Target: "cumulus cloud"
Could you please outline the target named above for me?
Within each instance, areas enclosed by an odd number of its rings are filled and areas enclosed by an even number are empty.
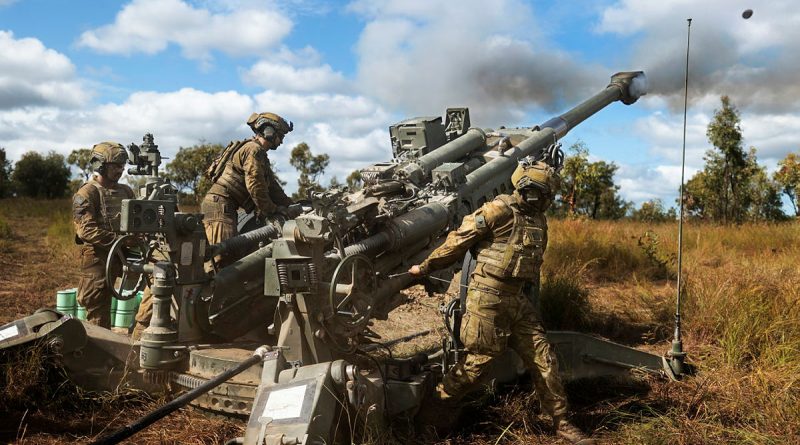
[[[621,163],[615,177],[615,181],[620,187],[620,194],[626,200],[633,201],[637,206],[646,201],[660,198],[666,207],[675,206],[680,185],[681,171],[681,165],[657,165],[653,166],[641,165],[633,165]],[[686,179],[690,178],[700,168],[687,166],[685,174]]]
[[[236,56],[263,54],[266,50],[275,46],[288,34],[292,27],[292,21],[272,6],[263,4],[259,7],[248,3],[220,12],[195,7],[183,0],[134,0],[123,8],[117,15],[114,23],[84,32],[77,41],[79,45],[104,53],[129,55],[135,53],[153,54],[164,50],[170,44],[178,45],[186,57],[206,61],[210,59],[212,50]]]
[[[17,159],[24,151],[33,150],[41,151],[53,149],[65,154],[76,148],[90,146],[102,140],[113,140],[121,143],[140,142],[144,133],[149,132],[155,134],[156,142],[167,156],[174,154],[178,147],[192,145],[201,140],[213,142],[245,136],[248,131],[244,121],[253,108],[253,100],[248,96],[233,92],[208,93],[188,88],[166,93],[144,92],[133,93],[125,102],[104,104],[85,110],[68,110],[49,107],[14,111],[0,114],[0,132],[11,159]]]
[[[12,109],[17,107],[55,105],[65,107],[74,107],[86,101],[90,96],[75,76],[75,67],[66,56],[44,46],[38,39],[32,38],[16,39],[11,31],[0,31],[0,57],[2,61],[2,69],[0,69],[0,110]]]
[[[597,28],[598,32],[632,36],[636,42],[631,56],[635,64],[644,67],[651,81],[652,93],[666,96],[674,110],[682,105],[686,40],[686,18],[692,17],[690,68],[690,99],[695,100],[727,94],[739,105],[748,107],[756,111],[781,112],[798,110],[796,98],[800,93],[800,84],[796,80],[796,73],[800,67],[800,58],[796,57],[800,49],[800,14],[794,1],[776,1],[757,5],[751,19],[745,20],[740,16],[743,10],[753,5],[747,0],[712,0],[701,2],[682,0],[655,2],[644,0],[621,0],[604,11]]]
[[[51,107],[11,110],[0,114],[0,137],[11,159],[18,159],[23,152],[30,150],[44,151],[52,149],[65,154],[76,148],[88,147],[101,140],[113,140],[123,143],[140,142],[144,133],[151,132],[165,157],[172,157],[180,146],[191,146],[201,141],[225,143],[253,135],[244,122],[252,111],[273,111],[295,122],[295,130],[287,136],[283,146],[271,156],[282,178],[288,181],[287,191],[296,189],[297,173],[288,163],[290,149],[300,142],[307,142],[315,154],[328,153],[333,159],[324,180],[336,176],[341,182],[352,171],[370,163],[389,159],[391,154],[387,128],[393,117],[377,103],[365,97],[329,94],[296,94],[265,91],[253,97],[233,91],[210,93],[189,88],[171,92],[136,92],[120,103],[107,103],[83,110],[60,109]]]
[[[604,86],[608,79],[597,74],[608,70],[577,63],[571,55],[548,44],[547,39],[536,31],[539,27],[529,6],[518,0],[495,1],[490,8],[478,0],[463,1],[456,7],[450,2],[408,1],[393,0],[352,2],[349,9],[367,21],[356,48],[359,60],[358,82],[363,92],[411,115],[441,113],[447,106],[469,106],[474,121],[483,125],[518,124],[528,110],[537,106],[555,110],[584,97],[595,88]]]
[[[290,182],[286,189],[295,190],[296,172],[288,163],[288,153],[297,143],[306,142],[315,154],[328,153],[332,160],[324,178],[325,182],[335,175],[341,182],[352,171],[375,162],[388,160],[392,157],[387,127],[398,119],[375,101],[364,96],[322,93],[308,94],[285,93],[268,90],[255,96],[256,109],[275,112],[295,123],[295,130],[287,135],[284,144],[272,158],[276,160],[281,178]]]
[[[330,91],[344,90],[347,84],[341,74],[334,72],[329,65],[307,68],[296,68],[286,64],[274,63],[267,61],[260,61],[245,73],[244,78],[246,82],[263,87],[273,88],[277,90],[299,92]]]

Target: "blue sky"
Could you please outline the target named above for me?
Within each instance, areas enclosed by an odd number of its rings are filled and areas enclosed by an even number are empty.
[[[104,140],[137,142],[150,131],[167,156],[198,141],[223,142],[249,135],[243,120],[253,111],[274,111],[295,122],[296,129],[272,157],[292,189],[295,177],[287,161],[289,148],[302,141],[332,157],[327,177],[344,178],[351,170],[391,158],[387,126],[408,116],[441,115],[447,106],[470,106],[474,126],[489,127],[537,124],[564,111],[605,86],[613,72],[643,69],[649,77],[652,91],[633,106],[613,104],[572,131],[563,141],[565,148],[580,139],[587,144],[593,158],[616,162],[620,167],[617,177],[624,198],[638,203],[654,197],[673,204],[679,184],[683,73],[687,17],[693,17],[687,177],[702,166],[702,155],[709,147],[704,131],[722,94],[730,95],[741,111],[746,145],[759,148],[759,156],[770,168],[795,147],[800,126],[799,83],[796,78],[800,37],[800,9],[791,1],[777,1],[755,9],[752,19],[741,19],[741,12],[752,5],[745,1],[634,0],[553,2],[513,0],[482,1],[364,0],[351,1],[297,0],[282,2],[238,0],[208,1],[170,0],[92,1],[0,0],[0,143],[14,160],[27,150],[68,152]]]

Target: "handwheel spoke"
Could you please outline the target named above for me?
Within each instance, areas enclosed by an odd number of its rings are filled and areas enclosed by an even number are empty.
[[[345,296],[337,305],[336,307],[337,311],[352,300],[353,293],[352,291],[346,295]]]

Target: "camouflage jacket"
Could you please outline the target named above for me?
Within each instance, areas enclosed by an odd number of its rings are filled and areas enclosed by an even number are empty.
[[[223,172],[210,189],[209,193],[232,199],[238,206],[249,212],[255,210],[258,217],[273,214],[278,206],[289,206],[293,201],[286,195],[277,179],[271,170],[267,152],[268,150],[252,140],[248,140],[233,154],[225,166]]]
[[[76,236],[76,244],[87,244],[98,247],[109,248],[117,236],[115,232],[119,227],[121,200],[135,198],[135,194],[129,186],[122,184],[117,184],[112,188],[106,188],[100,185],[95,179],[91,179],[80,187],[73,198],[73,220]]]
[[[478,260],[477,273],[500,279],[515,278],[536,279],[546,244],[547,225],[543,213],[516,210],[519,215],[515,218],[515,211],[511,206],[527,209],[518,192],[511,195],[502,195],[487,203],[473,213],[464,218],[460,227],[449,233],[445,242],[431,253],[420,265],[421,272],[426,273],[443,268],[462,258],[471,247],[475,246]],[[528,257],[535,261],[535,268],[519,274],[518,264],[520,256],[524,259]],[[498,268],[507,252],[513,252],[506,262],[515,263]],[[507,274],[503,274],[501,269],[510,267]],[[533,236],[528,236],[532,232],[537,234]],[[515,245],[507,246],[510,241]],[[496,262],[493,257],[498,257]]]

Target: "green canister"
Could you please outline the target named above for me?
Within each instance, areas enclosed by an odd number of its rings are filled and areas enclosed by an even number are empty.
[[[120,300],[117,302],[116,313],[114,320],[113,326],[120,328],[128,328],[132,323],[137,302],[135,297],[128,300]]]
[[[56,300],[56,310],[66,315],[76,316],[77,303],[76,298],[77,289],[73,288],[74,289],[69,289],[57,291]]]
[[[118,303],[118,300],[112,296],[111,300],[111,304],[110,319],[112,322],[112,326],[114,322],[115,321]]]

